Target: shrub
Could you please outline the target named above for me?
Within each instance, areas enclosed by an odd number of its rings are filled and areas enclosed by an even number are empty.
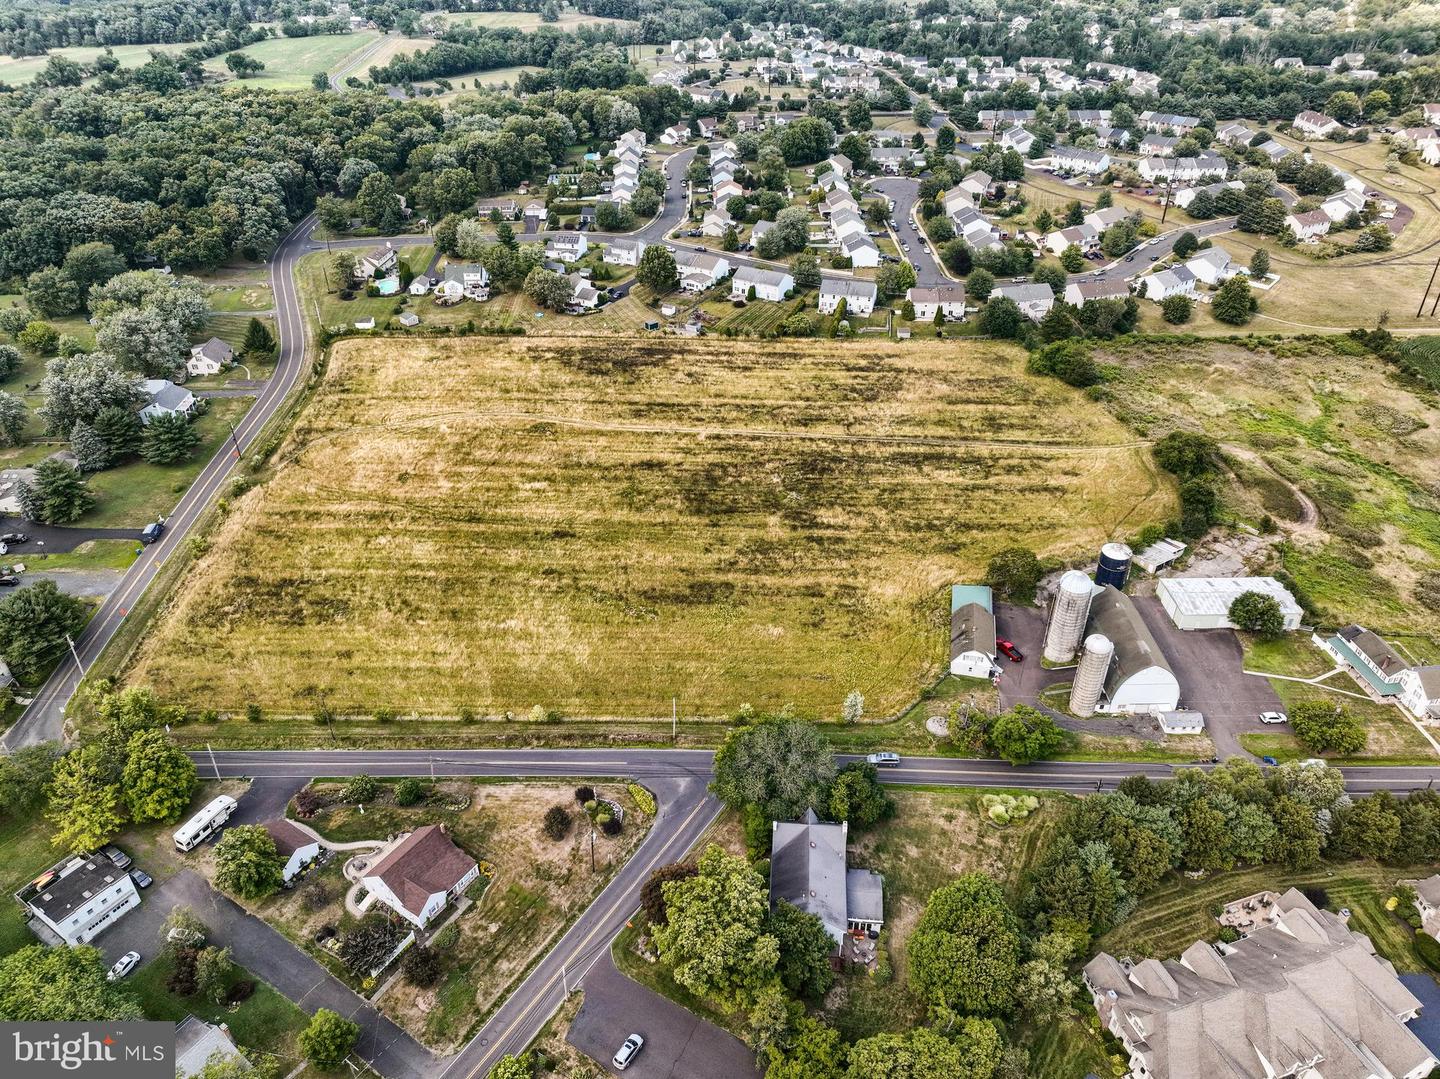
[[[1433,970],[1440,971],[1440,942],[1426,933],[1417,933],[1414,938],[1416,952],[1424,963]]]
[[[1324,909],[1330,907],[1330,898],[1326,889],[1318,886],[1313,886],[1302,889],[1302,893],[1312,904],[1318,908]]]
[[[454,948],[458,942],[459,936],[459,929],[456,924],[452,923],[443,927],[436,935],[433,940],[433,946],[436,951],[447,952]]]
[[[362,773],[350,778],[344,786],[344,800],[348,802],[360,803],[373,801],[379,793],[379,782],[367,774]]]
[[[570,830],[572,821],[570,813],[562,805],[553,805],[546,812],[543,819],[543,830],[550,839],[558,841],[564,838]]]
[[[405,953],[402,963],[402,970],[406,978],[411,984],[421,988],[427,988],[437,983],[440,976],[440,964],[434,953],[429,949],[419,945],[414,945]]]
[[[260,706],[254,702],[246,703],[245,710],[246,721],[253,723],[260,723],[263,719],[263,712]]]
[[[256,982],[250,979],[240,979],[231,986],[226,995],[226,1004],[237,1004],[249,999],[254,994],[256,987]]]
[[[582,786],[575,789],[574,794],[576,801],[582,805],[595,801],[595,792],[593,788],[588,786]]]
[[[409,777],[400,781],[395,788],[395,799],[397,804],[401,806],[412,806],[422,801],[426,794],[424,786],[419,779]]]
[[[1367,735],[1363,726],[1342,707],[1323,701],[1304,701],[1292,707],[1289,718],[1297,738],[1313,752],[1351,754],[1360,752],[1366,745]]]
[[[600,822],[601,831],[608,836],[617,836],[621,834],[623,827],[620,820],[613,818],[608,818]]]
[[[317,878],[305,883],[300,892],[300,899],[303,907],[310,912],[314,912],[324,908],[334,899],[335,892],[328,881]]]
[[[194,995],[198,989],[197,974],[197,950],[193,948],[181,948],[176,951],[173,970],[167,983],[168,989],[177,996],[186,997]]]
[[[651,872],[642,886],[641,895],[641,904],[650,925],[666,925],[668,918],[662,886],[667,882],[688,879],[698,875],[698,867],[692,862],[680,862],[661,866]]]
[[[325,801],[319,793],[308,787],[295,794],[294,802],[296,814],[300,819],[308,819],[312,817],[324,807]]]
[[[647,816],[654,816],[657,810],[656,802],[652,794],[645,788],[638,784],[627,784],[627,790],[638,811]]]

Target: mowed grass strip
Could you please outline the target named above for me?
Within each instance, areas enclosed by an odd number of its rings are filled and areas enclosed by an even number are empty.
[[[1019,542],[1051,555],[1077,554],[1173,512],[1173,492],[1153,472],[1145,445],[1072,389],[1023,375],[1023,352],[997,343],[872,343],[521,339],[350,340],[335,347],[325,383],[298,422],[268,483],[235,501],[224,525],[141,651],[129,676],[170,698],[232,711],[253,700],[275,715],[308,715],[322,703],[339,714],[361,715],[381,706],[426,715],[525,713],[536,703],[575,717],[667,715],[674,695],[690,716],[726,715],[743,702],[833,717],[849,689],[860,688],[874,717],[899,710],[938,675],[946,651],[947,585],[977,577],[996,548]]]

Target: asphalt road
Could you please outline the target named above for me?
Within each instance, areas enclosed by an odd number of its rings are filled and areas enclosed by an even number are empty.
[[[91,528],[42,525],[11,516],[0,515],[0,534],[21,533],[28,537],[25,543],[11,545],[1,561],[7,563],[24,562],[38,568],[44,563],[35,560],[35,556],[47,553],[67,553],[86,541],[101,539],[126,539],[138,541],[140,528]]]
[[[3,739],[3,746],[8,749],[62,737],[65,708],[87,669],[114,636],[129,611],[175,551],[183,544],[199,516],[222,489],[237,458],[233,444],[226,442],[207,463],[168,519],[162,540],[148,547],[126,573],[121,584],[104,602],[75,642],[80,664],[66,657]],[[302,314],[294,275],[295,261],[309,249],[307,242],[315,220],[312,215],[302,220],[282,241],[272,257],[270,277],[275,297],[278,349],[276,370],[235,430],[235,439],[243,451],[286,399],[304,367],[309,334]]]

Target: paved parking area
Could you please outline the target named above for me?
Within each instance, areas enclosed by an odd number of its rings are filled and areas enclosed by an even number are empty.
[[[614,966],[608,947],[583,979],[584,1002],[566,1034],[567,1041],[612,1072],[612,1057],[629,1034],[638,1033],[646,1040],[643,1050],[623,1074],[640,1079],[760,1079],[753,1052],[739,1039],[628,978]]]

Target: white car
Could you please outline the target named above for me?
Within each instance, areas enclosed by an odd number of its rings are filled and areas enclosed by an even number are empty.
[[[1260,722],[1267,724],[1283,724],[1288,722],[1288,717],[1284,712],[1268,711],[1260,713],[1259,718]]]
[[[139,964],[141,957],[137,951],[131,951],[124,954],[110,969],[106,975],[107,981],[114,982],[126,976]]]
[[[631,1064],[639,1053],[644,1044],[644,1038],[638,1034],[630,1034],[612,1059],[612,1063],[617,1071],[623,1071]]]

